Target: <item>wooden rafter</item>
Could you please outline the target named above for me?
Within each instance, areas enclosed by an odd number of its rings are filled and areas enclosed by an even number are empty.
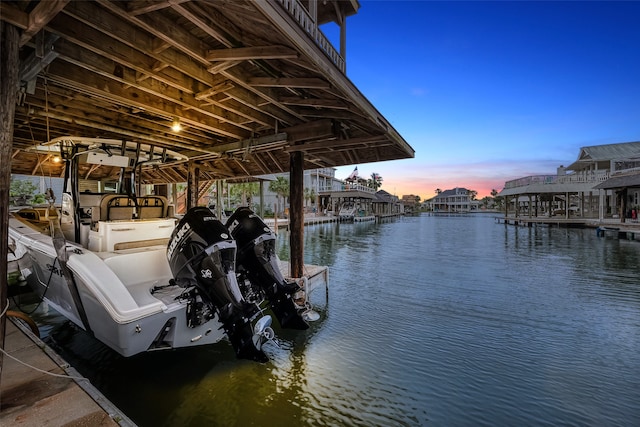
[[[212,61],[238,61],[247,60],[270,59],[286,59],[297,58],[298,56],[297,52],[293,49],[283,46],[252,46],[254,47],[249,47],[225,49],[209,50],[206,56],[207,60]]]
[[[250,86],[257,87],[270,87],[293,88],[316,89],[329,89],[330,85],[324,80],[317,78],[281,78],[259,77],[252,77],[247,80],[247,82]]]

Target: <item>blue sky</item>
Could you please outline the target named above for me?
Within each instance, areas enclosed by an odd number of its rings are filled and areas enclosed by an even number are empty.
[[[640,2],[516,1],[441,1],[361,0],[359,13],[347,19],[347,75],[361,91],[416,151],[414,159],[358,165],[360,176],[369,177],[374,171],[382,176],[384,190],[396,195],[417,194],[424,200],[433,197],[436,187],[444,190],[458,186],[478,191],[479,198],[488,195],[492,189],[501,190],[505,181],[528,175],[555,173],[557,166],[571,164],[577,157],[580,147],[610,143],[640,141]],[[353,166],[338,168],[336,177],[343,179],[353,170]],[[326,34],[339,46],[332,27],[322,27]]]

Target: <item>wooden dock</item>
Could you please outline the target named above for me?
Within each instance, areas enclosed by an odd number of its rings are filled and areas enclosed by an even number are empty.
[[[640,240],[640,223],[630,220],[626,222],[621,222],[620,219],[606,219],[602,220],[591,218],[565,218],[543,217],[495,217],[496,222],[510,225],[526,227],[540,226],[551,226],[561,228],[590,228],[595,229],[598,236],[603,237],[614,237],[631,240]]]
[[[5,343],[0,381],[0,425],[5,426],[37,427],[44,426],[52,427],[73,426],[110,427],[115,426],[136,426],[133,422],[121,412],[73,368],[38,338],[25,326],[7,318],[6,326]]]
[[[327,223],[333,223],[338,222],[338,218],[333,216],[314,216],[306,215],[304,218],[304,225],[313,225]],[[288,228],[289,224],[289,220],[286,218],[263,218],[263,221],[270,227],[275,230],[277,228]]]

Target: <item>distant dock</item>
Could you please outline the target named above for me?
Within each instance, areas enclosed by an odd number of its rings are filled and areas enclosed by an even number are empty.
[[[615,237],[630,240],[640,240],[640,224],[636,221],[630,220],[627,222],[622,222],[618,219],[613,219],[601,220],[590,218],[580,218],[528,217],[503,217],[495,217],[495,222],[511,225],[525,227],[542,226],[564,228],[590,228],[595,229],[598,237]]]
[[[338,222],[338,217],[330,216],[325,216],[305,215],[304,220],[304,225],[313,225],[327,223],[333,223]],[[270,227],[275,230],[278,228],[287,228],[289,224],[288,218],[263,218],[263,221]]]

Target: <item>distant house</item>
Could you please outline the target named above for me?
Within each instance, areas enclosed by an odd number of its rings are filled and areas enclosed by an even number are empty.
[[[412,213],[419,210],[420,208],[420,197],[416,195],[403,195],[401,201],[404,207],[405,214],[406,213]]]
[[[509,215],[534,217],[543,216],[579,217],[596,219],[619,218],[624,221],[625,217],[632,217],[634,211],[640,210],[640,142],[619,143],[582,147],[576,161],[566,167],[560,166],[555,174],[528,176],[507,181],[499,195],[505,198],[505,214]]]
[[[456,188],[443,191],[428,201],[428,206],[433,212],[452,213],[465,213],[479,210],[479,201],[473,200],[471,198],[471,191],[465,188],[456,187]]]

